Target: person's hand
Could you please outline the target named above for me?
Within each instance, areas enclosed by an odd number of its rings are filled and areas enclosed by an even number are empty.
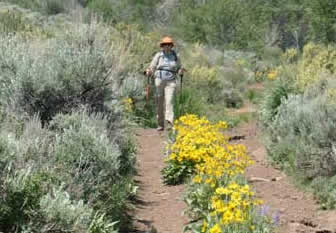
[[[146,76],[148,76],[152,74],[152,70],[148,68],[147,68],[145,72],[146,74]]]
[[[183,76],[184,72],[185,72],[184,68],[182,68],[178,70],[178,75]]]

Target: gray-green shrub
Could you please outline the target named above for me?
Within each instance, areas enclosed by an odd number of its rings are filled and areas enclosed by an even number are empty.
[[[287,99],[290,94],[294,92],[293,84],[290,80],[286,79],[282,79],[280,78],[276,80],[275,80],[267,85],[264,92],[263,97],[261,101],[260,108],[259,113],[260,111],[260,120],[263,124],[263,125],[267,127],[267,125],[272,124],[279,110],[278,109],[283,101]]]
[[[68,12],[70,8],[71,10],[77,4],[78,4],[76,0],[7,0],[7,2],[11,2],[11,3],[19,5],[19,6],[24,8],[29,9],[43,13],[49,15],[54,15],[56,14]]]
[[[75,195],[76,197],[92,203],[96,209],[104,211],[113,221],[127,221],[127,216],[125,216],[125,208],[126,202],[131,194],[130,189],[132,185],[130,177],[134,172],[135,155],[134,142],[125,129],[121,120],[102,115],[92,115],[89,117],[84,111],[67,115],[58,115],[50,124],[50,128],[59,135],[56,139],[54,149],[55,163],[62,162],[65,170],[62,175],[66,181],[67,188],[72,190],[71,195]]]
[[[335,1],[329,0],[286,0],[278,1],[256,0],[245,0],[241,1],[233,0],[213,0],[209,1],[201,0],[180,0],[171,19],[173,23],[173,29],[179,36],[188,41],[206,43],[217,46],[226,47],[232,46],[236,48],[253,49],[262,51],[264,47],[271,47],[276,46],[284,49],[292,47],[301,48],[310,40],[318,41],[328,43],[335,42],[334,14],[336,7]]]
[[[91,221],[92,215],[93,210],[86,204],[81,200],[77,201],[71,200],[71,196],[65,191],[64,191],[62,186],[58,187],[54,187],[52,191],[43,196],[40,200],[40,206],[42,214],[46,220],[44,221],[55,224],[50,226],[51,230],[61,229],[61,231],[65,232],[67,231],[82,232],[88,229],[88,227]]]
[[[9,105],[9,107],[19,113],[25,112],[32,116],[37,113],[43,122],[47,122],[51,120],[54,115],[60,112],[67,113],[81,105],[87,105],[94,111],[101,112],[108,111],[107,102],[119,95],[117,87],[120,86],[122,77],[121,73],[125,71],[123,66],[128,63],[122,61],[127,55],[127,51],[121,56],[123,48],[119,43],[108,41],[103,33],[100,38],[94,34],[95,32],[92,25],[87,26],[79,25],[76,34],[70,34],[71,28],[58,38],[52,40],[44,41],[39,45],[29,42],[14,36],[2,37],[0,46],[2,74],[0,75],[1,88],[4,92],[1,100],[3,105]]]
[[[24,22],[24,20],[22,16],[22,13],[16,12],[10,12],[8,9],[8,12],[1,13],[0,16],[0,32],[2,32],[6,34],[8,33],[12,33],[23,30],[27,27],[27,22]]]
[[[107,115],[90,113],[85,109],[67,115],[57,114],[47,127],[42,128],[42,124],[37,116],[32,119],[27,118],[21,131],[12,130],[10,126],[17,121],[5,121],[1,123],[0,144],[0,164],[1,168],[0,179],[1,194],[5,197],[0,200],[0,230],[6,232],[24,231],[37,232],[47,232],[48,228],[65,232],[71,231],[80,233],[84,231],[101,232],[114,231],[118,220],[118,227],[124,227],[129,218],[125,212],[127,201],[133,193],[133,184],[130,179],[134,171],[134,145],[124,128],[126,122],[120,121],[116,110],[114,117]],[[66,217],[62,212],[67,212]],[[97,211],[101,213],[97,216]]]
[[[271,157],[276,161],[291,167],[291,168],[299,171],[308,178],[313,178],[319,176],[329,176],[335,174],[336,170],[336,155],[335,150],[336,142],[336,138],[334,133],[336,129],[336,106],[334,102],[333,97],[328,94],[329,92],[325,85],[319,87],[315,86],[312,90],[308,90],[304,95],[291,95],[286,99],[282,99],[281,105],[277,108],[277,112],[272,119],[275,120],[268,125],[267,130],[269,136],[269,140],[267,147]]]
[[[139,1],[127,0],[90,0],[87,4],[88,9],[103,16],[104,20],[113,24],[121,23],[134,24],[138,24],[142,28],[148,28],[148,24],[152,23],[152,21],[156,4],[160,1],[156,0],[143,0]]]
[[[313,192],[315,196],[319,199],[319,201],[324,209],[335,209],[336,207],[336,176],[331,176],[333,177],[318,177],[313,180],[311,184],[312,189],[313,187]]]
[[[30,169],[24,169],[16,171],[11,174],[5,174],[1,183],[0,193],[2,194],[2,198],[0,204],[0,230],[4,232],[20,232],[23,226],[29,222],[28,220],[36,217],[35,213],[41,208],[39,203],[42,196],[43,195],[41,182],[37,174],[33,175]],[[6,169],[10,169],[10,167],[6,167]]]

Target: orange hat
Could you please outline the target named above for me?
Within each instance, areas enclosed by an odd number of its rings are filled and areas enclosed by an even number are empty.
[[[172,44],[174,47],[174,43],[172,38],[168,36],[166,36],[162,38],[160,43],[160,47],[164,44]]]

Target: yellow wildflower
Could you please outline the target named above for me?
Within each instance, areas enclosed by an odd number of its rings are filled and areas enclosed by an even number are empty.
[[[222,232],[219,225],[218,224],[214,225],[210,230],[210,233],[222,233]]]
[[[234,216],[233,215],[232,211],[227,211],[223,214],[222,221],[222,222],[224,225],[229,224],[232,222]]]
[[[267,74],[267,78],[270,80],[274,80],[278,75],[278,71],[277,70],[273,70],[271,71]]]
[[[227,195],[231,193],[232,192],[228,189],[223,187],[220,187],[216,189],[215,193],[218,194],[222,194]]]
[[[196,183],[201,183],[202,181],[202,180],[201,176],[197,175],[193,178],[193,182]]]
[[[207,223],[204,219],[203,222],[201,233],[202,232],[206,232],[207,228]]]

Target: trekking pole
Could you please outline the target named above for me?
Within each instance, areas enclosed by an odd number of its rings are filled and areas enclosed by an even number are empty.
[[[150,76],[149,74],[148,76],[146,71],[142,72],[147,76],[147,84],[145,89],[146,93],[146,103],[148,106],[150,91]]]
[[[179,100],[180,104],[180,116],[183,116],[184,112],[183,95],[182,89],[183,91],[183,74],[184,73],[180,74],[180,102]]]

